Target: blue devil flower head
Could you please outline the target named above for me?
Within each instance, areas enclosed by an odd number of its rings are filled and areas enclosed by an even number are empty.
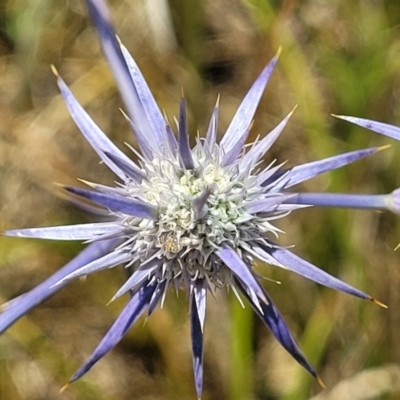
[[[126,107],[128,121],[134,134],[141,154],[137,154],[137,163],[130,159],[111,142],[84,110],[56,71],[58,85],[73,120],[101,159],[118,177],[121,183],[115,188],[89,182],[90,190],[69,186],[64,188],[84,202],[88,200],[102,207],[110,217],[104,222],[77,225],[7,231],[5,235],[60,240],[80,240],[91,242],[77,257],[44,282],[24,295],[8,303],[0,317],[0,332],[4,330],[35,306],[56,292],[73,279],[122,264],[134,271],[113,297],[130,294],[129,301],[91,356],[71,378],[71,382],[81,377],[114,346],[143,314],[149,315],[162,303],[169,287],[186,290],[189,298],[194,375],[197,394],[201,398],[203,382],[203,339],[207,292],[230,288],[239,298],[244,297],[283,347],[307,370],[317,378],[316,373],[299,348],[274,304],[252,270],[255,259],[292,271],[325,286],[368,300],[376,302],[372,297],[328,274],[276,243],[280,230],[273,224],[277,220],[304,206],[328,206],[388,209],[397,213],[398,202],[393,201],[394,195],[369,196],[323,193],[301,193],[291,190],[294,186],[319,174],[341,167],[377,152],[380,148],[370,148],[346,153],[286,169],[272,163],[264,168],[260,167],[261,160],[280,135],[292,112],[267,135],[245,150],[245,144],[258,103],[277,61],[275,56],[257,78],[245,97],[221,140],[217,142],[218,102],[213,111],[205,138],[197,137],[193,149],[189,143],[185,101],[182,96],[176,136],[158,107],[135,61],[115,35],[105,3],[101,0],[86,0],[89,12],[99,35],[105,55],[114,74]]]

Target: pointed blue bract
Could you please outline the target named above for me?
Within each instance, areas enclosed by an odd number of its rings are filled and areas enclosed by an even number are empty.
[[[141,102],[152,130],[157,141],[160,145],[165,142],[164,135],[166,127],[166,124],[162,114],[145,80],[134,59],[123,45],[121,45],[121,49],[129,70],[132,79],[135,85],[136,90]]]
[[[275,56],[264,69],[253,84],[240,105],[227,130],[220,143],[226,153],[235,145],[236,141],[241,134],[249,129],[260,100],[266,86],[279,57]]]
[[[370,296],[363,292],[334,277],[297,256],[288,250],[283,248],[278,248],[273,248],[263,249],[274,257],[278,262],[288,269],[315,282],[333,289],[367,300],[373,300]]]
[[[192,297],[190,310],[191,328],[192,349],[193,361],[193,367],[197,396],[200,400],[202,394],[203,382],[203,331],[205,312],[205,297],[203,287],[203,280],[196,282],[193,289],[194,293]]]
[[[396,212],[394,209],[390,208],[390,200],[393,196],[391,194],[387,195],[356,195],[337,193],[294,193],[286,202],[292,204],[301,204],[322,207],[338,207],[345,208],[368,209],[375,209],[382,210],[387,209],[391,211]]]
[[[291,187],[302,182],[312,178],[318,175],[347,165],[367,156],[373,155],[381,149],[377,147],[355,151],[345,153],[335,156],[312,162],[296,166],[288,171],[282,171],[275,174],[263,183],[263,186],[267,188],[272,185],[275,191]],[[276,184],[275,181],[285,174],[285,177],[280,182]]]
[[[128,110],[128,113],[135,127],[136,134],[148,138],[152,150],[158,150],[159,144],[151,128],[148,120],[145,116],[145,111],[141,102],[138,92],[132,79],[126,62],[112,26],[110,16],[104,0],[86,0],[86,4],[99,36],[101,40],[101,44],[105,55],[108,61],[118,85],[120,93]]]
[[[76,225],[36,228],[31,228],[5,231],[3,235],[30,238],[36,238],[56,240],[85,240],[94,239],[102,235],[116,233],[121,231],[121,225],[114,222],[109,223],[96,223]]]
[[[189,140],[188,128],[187,124],[186,105],[184,98],[182,98],[180,102],[179,128],[178,139],[178,147],[180,158],[182,165],[186,170],[190,170],[194,169],[194,164],[190,147]]]
[[[352,123],[373,131],[395,139],[400,141],[400,128],[395,126],[380,122],[371,120],[354,117],[345,116],[337,115],[333,115],[334,117],[345,120]]]
[[[154,206],[141,201],[123,197],[122,196],[106,194],[74,187],[65,186],[64,189],[74,194],[85,198],[110,209],[111,211],[124,213],[135,217],[154,220],[157,218],[158,209]]]
[[[209,124],[207,132],[206,131],[205,143],[208,147],[208,149],[211,149],[215,147],[216,141],[218,125],[219,110],[218,101],[219,103],[219,99],[218,97],[217,103],[213,111]]]
[[[233,273],[245,286],[249,292],[249,295],[254,299],[254,295],[266,302],[267,302],[260,284],[250,270],[249,266],[244,263],[244,262],[234,250],[228,246],[229,245],[224,244],[221,249],[216,252],[218,256]]]
[[[204,331],[204,324],[206,308],[206,300],[207,292],[206,283],[204,279],[197,279],[194,284],[193,287],[193,294],[196,305],[199,318],[202,332]]]
[[[109,158],[104,155],[104,150],[117,155],[128,163],[132,162],[126,155],[115,146],[94,122],[78,102],[70,90],[61,78],[57,75],[57,80],[60,91],[68,108],[70,114],[79,129],[96,152],[109,168],[122,179],[124,179],[125,175]]]
[[[276,307],[266,292],[264,290],[264,296],[268,299],[268,303],[260,302],[262,310],[261,313],[257,305],[255,305],[243,286],[242,283],[238,282],[238,287],[245,296],[252,306],[254,310],[269,329],[278,341],[289,353],[292,357],[310,373],[317,378],[317,374],[314,368],[307,360],[303,353],[298,346],[295,340],[291,334],[284,320]]]

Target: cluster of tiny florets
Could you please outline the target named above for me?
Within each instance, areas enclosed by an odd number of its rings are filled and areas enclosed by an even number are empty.
[[[247,262],[251,263],[252,257],[245,250],[246,244],[260,237],[270,230],[276,233],[277,229],[268,222],[268,216],[261,216],[248,213],[245,208],[246,204],[265,195],[256,178],[248,173],[241,173],[238,163],[224,168],[219,164],[220,150],[216,144],[213,152],[206,154],[202,147],[191,150],[196,167],[192,170],[182,169],[178,161],[160,156],[151,160],[142,160],[142,169],[146,176],[141,183],[129,182],[124,187],[127,196],[143,200],[156,206],[159,211],[157,220],[130,218],[127,225],[132,232],[129,241],[137,260],[144,262],[152,258],[160,258],[160,279],[176,280],[175,284],[188,279],[206,278],[212,286],[221,287],[231,283],[233,275],[213,253],[225,242],[238,251]],[[208,196],[201,215],[197,213],[191,202],[207,191]]]

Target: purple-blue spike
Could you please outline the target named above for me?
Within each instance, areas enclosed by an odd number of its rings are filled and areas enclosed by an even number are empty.
[[[248,300],[252,307],[259,317],[270,330],[271,332],[278,341],[298,363],[302,366],[312,375],[317,379],[322,386],[324,386],[322,382],[319,378],[315,369],[308,361],[291,334],[283,318],[267,293],[264,290],[264,296],[268,299],[268,303],[260,301],[262,312],[258,309],[258,305],[254,304],[254,303],[247,293],[242,283],[237,280],[236,285]]]
[[[97,31],[105,55],[108,61],[118,85],[119,90],[123,99],[129,115],[135,127],[136,134],[140,134],[148,138],[152,150],[158,150],[159,144],[151,128],[133,80],[132,79],[129,70],[113,28],[107,6],[103,0],[86,0],[89,13]]]
[[[249,90],[239,107],[231,122],[220,143],[226,154],[232,148],[233,148],[240,133],[248,130],[250,126],[262,95],[277,62],[280,53],[280,49],[277,54],[269,63],[260,74]]]
[[[108,208],[109,209],[114,212],[119,212],[136,217],[153,220],[157,219],[158,210],[155,206],[141,201],[117,195],[113,195],[91,191],[75,187],[65,186],[64,189],[71,193],[82,197]]]
[[[39,228],[30,228],[15,230],[9,230],[2,233],[6,236],[9,236],[31,238],[37,238],[53,240],[90,240],[105,234],[110,234],[122,231],[121,225],[114,222],[110,223],[94,223],[74,225],[64,226],[59,226]]]
[[[393,207],[392,194],[378,195],[359,195],[353,194],[331,193],[294,193],[285,202],[292,204],[310,205],[320,207],[332,207],[347,208],[364,209],[389,210],[398,213],[400,209]]]
[[[178,144],[180,159],[182,163],[182,167],[186,169],[186,170],[190,170],[194,169],[194,163],[191,150],[190,148],[188,128],[186,110],[186,102],[182,95],[180,103],[179,128],[178,140]]]
[[[261,286],[253,274],[250,269],[233,249],[226,244],[223,244],[220,249],[216,252],[217,255],[233,273],[247,288],[250,292],[267,303],[267,300],[264,296]],[[252,296],[252,297],[254,301],[254,296]]]
[[[205,143],[207,146],[208,150],[213,149],[216,143],[217,133],[218,128],[219,108],[219,102],[220,96],[218,95],[215,107],[212,114],[209,124],[205,139]]]
[[[395,139],[400,141],[400,128],[392,125],[376,121],[360,118],[347,116],[337,115],[331,114],[335,117],[352,123],[365,128],[384,135]]]
[[[164,118],[143,76],[138,66],[133,58],[127,50],[122,44],[121,49],[129,70],[132,79],[145,112],[150,125],[158,143],[161,145],[164,141],[164,137],[166,125]]]
[[[96,152],[107,166],[117,175],[122,179],[124,179],[125,175],[109,158],[104,155],[104,151],[107,151],[111,153],[116,154],[127,162],[130,162],[130,159],[114,145],[89,116],[83,108],[78,102],[68,87],[53,67],[53,72],[55,73],[60,91],[72,118],[79,129]]]
[[[191,299],[190,315],[191,325],[192,354],[193,360],[193,367],[196,390],[198,399],[201,399],[203,384],[203,332],[204,320],[205,300],[202,289],[204,284],[202,279],[194,284],[194,292]]]
[[[344,166],[354,162],[362,158],[372,155],[385,148],[388,146],[384,146],[382,147],[377,147],[364,149],[341,154],[339,155],[308,163],[296,166],[288,171],[282,171],[278,172],[264,182],[262,186],[267,187],[272,186],[277,190],[284,188],[288,188],[321,174]],[[284,174],[286,174],[285,178],[275,186],[274,182]]]
[[[192,290],[193,297],[196,303],[197,310],[199,317],[202,332],[204,333],[204,325],[206,309],[206,302],[207,292],[206,281],[203,279],[197,279],[194,283]]]
[[[302,259],[285,248],[273,247],[275,248],[264,248],[264,250],[270,254],[277,261],[288,269],[298,274],[322,285],[363,299],[372,301],[382,306],[383,305],[367,294],[332,276],[326,272],[320,269],[308,262]]]

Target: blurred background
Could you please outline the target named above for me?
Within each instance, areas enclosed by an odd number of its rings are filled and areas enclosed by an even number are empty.
[[[362,193],[388,193],[400,185],[399,166],[400,143],[332,118],[330,113],[358,116],[400,125],[400,7],[397,0],[282,0],[112,0],[108,1],[118,34],[136,59],[157,100],[171,120],[177,114],[181,86],[188,98],[190,131],[204,133],[217,96],[220,92],[220,134],[224,132],[240,101],[262,68],[282,45],[282,55],[256,115],[252,139],[271,130],[297,103],[297,111],[265,161],[269,163],[276,158],[288,166],[370,146],[392,144],[390,149],[302,185],[302,190]],[[400,399],[400,289],[399,253],[392,251],[400,240],[400,219],[387,213],[348,210],[308,209],[293,213],[278,224],[287,233],[279,239],[283,245],[295,244],[297,254],[389,305],[388,309],[321,287],[286,271],[259,264],[259,273],[282,284],[266,280],[265,285],[304,351],[328,387],[324,391],[276,342],[248,307],[244,311],[228,293],[209,298],[205,336],[205,378],[203,399],[256,400],[333,400]],[[124,142],[136,145],[118,108],[123,107],[82,0],[0,0],[0,229],[91,222],[92,217],[76,209],[61,197],[54,182],[77,185],[76,178],[112,185],[115,177],[105,168],[75,127],[58,93],[50,65],[54,64],[85,108],[120,148],[129,152]],[[105,306],[124,279],[123,270],[113,269],[76,281],[22,319],[0,337],[0,400],[61,400],[195,399],[186,294],[170,292],[164,308],[155,312],[148,321],[141,320],[114,349],[83,378],[59,395],[59,390],[94,349],[125,303],[125,298]],[[19,239],[0,237],[0,302],[4,302],[32,288],[82,250],[82,244]]]

